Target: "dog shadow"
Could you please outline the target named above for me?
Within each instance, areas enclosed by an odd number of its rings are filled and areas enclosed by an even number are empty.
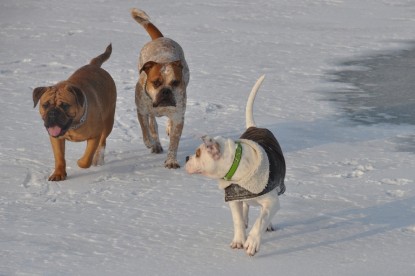
[[[294,238],[298,236],[313,235],[313,240],[306,239],[306,244],[294,244],[292,247],[279,249],[259,255],[262,257],[266,257],[282,255],[307,250],[355,241],[392,231],[398,229],[404,229],[412,225],[408,218],[415,217],[415,196],[405,199],[365,208],[349,209],[321,215],[305,220],[298,220],[285,223],[280,225],[277,229],[276,235],[264,239],[264,243],[272,243],[289,238]],[[327,238],[328,235],[319,235],[319,232],[331,229],[347,230],[338,232],[331,238]],[[300,228],[300,230],[291,232],[289,228]],[[304,241],[304,239],[292,239],[299,241]],[[281,235],[277,232],[284,230]]]

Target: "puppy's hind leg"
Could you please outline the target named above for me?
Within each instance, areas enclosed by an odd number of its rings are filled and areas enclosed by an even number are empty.
[[[245,225],[245,228],[248,228],[249,222],[249,205],[247,203],[243,202],[243,217]]]

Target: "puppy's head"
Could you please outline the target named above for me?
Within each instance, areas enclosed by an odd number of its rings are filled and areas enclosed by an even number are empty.
[[[233,140],[224,138],[219,136],[219,137],[212,138],[208,136],[202,136],[203,143],[196,150],[194,155],[188,156],[186,158],[186,162],[185,169],[187,173],[192,174],[201,174],[207,177],[214,179],[219,179],[224,177],[232,164],[233,160],[233,154],[232,154],[235,150],[235,144]]]
[[[84,112],[84,96],[81,90],[75,86],[63,84],[59,84],[55,86],[45,87],[38,87],[34,89],[33,94],[34,108],[39,101],[39,112],[46,128],[50,136],[55,137],[63,136],[71,126],[73,122],[78,122],[81,118]]]
[[[140,73],[144,71],[147,75],[144,86],[146,92],[152,101],[153,107],[157,107],[176,106],[178,102],[185,96],[185,84],[183,80],[182,71],[183,67],[180,60],[170,63],[162,64],[151,61],[145,63],[140,72]]]

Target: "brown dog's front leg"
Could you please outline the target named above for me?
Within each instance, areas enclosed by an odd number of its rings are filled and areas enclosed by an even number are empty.
[[[174,168],[172,169],[180,168],[180,166],[177,160],[177,152],[183,128],[183,120],[178,123],[174,121],[171,121],[171,126],[170,141],[169,148],[166,161],[165,162],[165,167],[170,169]]]
[[[90,167],[92,163],[93,157],[98,147],[99,142],[100,138],[99,137],[97,138],[88,139],[87,141],[87,144],[86,149],[83,156],[79,159],[77,163],[79,167],[84,168],[88,168]]]
[[[51,181],[60,181],[65,180],[67,175],[66,171],[65,152],[65,140],[52,137],[50,137],[50,140],[54,156],[55,162],[55,168],[53,173],[49,176],[48,180]]]

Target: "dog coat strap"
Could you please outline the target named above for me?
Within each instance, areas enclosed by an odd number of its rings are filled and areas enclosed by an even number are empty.
[[[229,181],[235,173],[239,165],[241,159],[242,153],[242,147],[240,142],[236,142],[237,145],[235,155],[234,160],[231,167],[228,172],[223,178],[224,180]]]

